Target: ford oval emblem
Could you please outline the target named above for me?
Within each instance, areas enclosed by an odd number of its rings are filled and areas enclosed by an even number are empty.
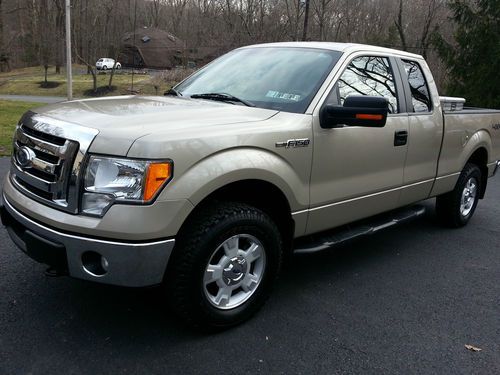
[[[36,155],[33,150],[25,146],[21,146],[17,151],[16,154],[16,160],[19,166],[23,168],[28,168],[32,166],[32,163],[36,156]]]

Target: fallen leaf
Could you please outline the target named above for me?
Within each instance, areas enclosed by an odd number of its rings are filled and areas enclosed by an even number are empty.
[[[469,345],[467,344],[466,343],[465,348],[471,351],[477,352],[482,351],[482,349],[474,346],[473,345]]]

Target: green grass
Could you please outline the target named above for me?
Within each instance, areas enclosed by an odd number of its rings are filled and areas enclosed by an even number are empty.
[[[38,107],[44,104],[36,103],[17,101],[0,100],[0,156],[6,156],[11,154],[12,150],[12,137],[16,125],[23,113],[32,108]]]
[[[44,69],[41,67],[28,67],[30,68],[17,69],[10,72],[0,73],[0,94],[5,95],[27,95],[50,96],[58,96],[65,97],[67,92],[65,69],[61,69],[61,74],[56,74],[53,67],[49,68],[48,81],[60,84],[53,88],[44,88],[40,87],[40,82],[44,81]],[[86,74],[86,70],[85,66],[79,65],[73,65],[73,96],[76,98],[86,97],[85,92],[93,87],[92,74]],[[112,85],[116,86],[116,90],[105,95],[119,95],[130,94],[132,80],[132,76],[129,72],[117,71],[114,76]],[[147,74],[134,74],[134,91],[138,91],[139,94],[151,95],[155,95],[156,91],[153,84],[154,78]],[[108,85],[110,72],[97,74],[97,87],[103,87]],[[172,86],[172,82],[161,82],[157,93],[161,95]]]

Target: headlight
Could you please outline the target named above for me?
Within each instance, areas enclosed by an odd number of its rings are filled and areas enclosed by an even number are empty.
[[[154,198],[161,188],[170,178],[172,174],[172,162],[109,158],[110,157],[91,156],[88,163],[85,173],[84,186],[84,191],[82,199],[82,212],[89,214],[102,216],[109,207],[115,202],[133,202],[146,203]]]

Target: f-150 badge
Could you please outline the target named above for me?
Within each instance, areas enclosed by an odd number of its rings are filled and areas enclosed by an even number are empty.
[[[294,148],[301,147],[307,147],[310,143],[310,139],[306,138],[301,138],[303,139],[292,139],[285,141],[280,142],[276,142],[276,147]]]

